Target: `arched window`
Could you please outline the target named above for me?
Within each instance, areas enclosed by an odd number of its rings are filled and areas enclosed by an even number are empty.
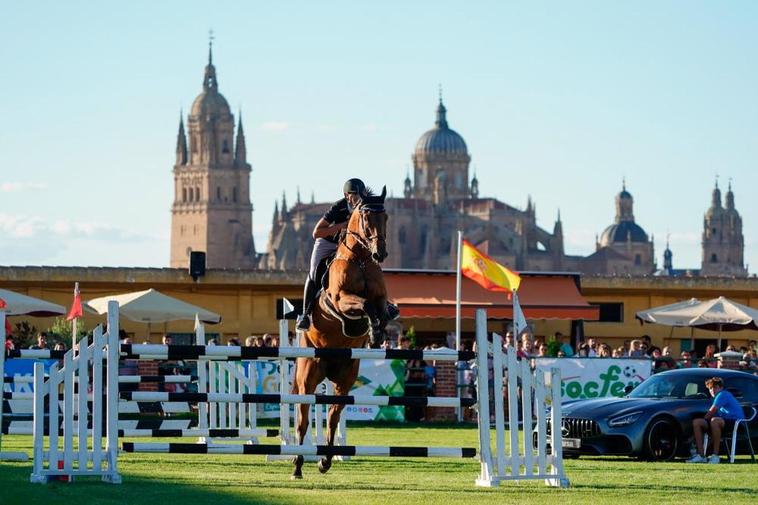
[[[221,201],[222,198],[221,193],[221,187],[219,186],[217,186],[217,190],[216,195],[217,201]]]
[[[195,187],[195,201],[200,201],[200,189],[199,187]]]
[[[182,190],[182,201],[185,202],[187,201],[187,191],[186,187],[183,187]]]
[[[224,139],[223,141],[222,148],[222,152],[224,153],[228,153],[230,152],[227,139]]]
[[[237,187],[233,187],[232,198],[235,203],[237,202],[238,194],[238,192]]]
[[[718,262],[717,255],[718,254],[715,253],[711,254],[710,261],[712,263],[716,263]]]
[[[635,256],[635,260],[634,261],[636,266],[640,266],[641,264],[641,256],[640,254],[636,254]]]

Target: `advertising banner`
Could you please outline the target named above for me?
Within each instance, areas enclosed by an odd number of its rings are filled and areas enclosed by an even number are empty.
[[[652,361],[648,359],[602,358],[540,358],[535,360],[538,368],[548,371],[552,368],[560,368],[562,380],[561,388],[562,400],[569,400],[615,396],[619,397],[624,395],[624,388],[629,385],[634,387],[650,376],[652,372]]]
[[[358,378],[350,391],[350,395],[361,396],[403,396],[404,390],[405,360],[362,360],[360,366]],[[404,421],[405,416],[404,406],[377,406],[347,405],[342,413],[349,420],[381,420]],[[278,361],[256,361],[258,393],[279,393],[279,380]],[[279,418],[279,404],[260,404],[258,408],[258,418]],[[323,384],[317,389],[316,394],[328,394]],[[294,376],[294,362],[286,361],[290,368],[290,377]],[[313,406],[313,409],[317,408],[325,406]]]

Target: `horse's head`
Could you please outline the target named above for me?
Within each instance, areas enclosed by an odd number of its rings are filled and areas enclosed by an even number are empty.
[[[358,237],[359,241],[370,253],[373,260],[381,263],[388,255],[386,248],[386,230],[387,216],[384,205],[386,194],[386,185],[382,191],[381,195],[365,194],[351,217],[348,227],[349,232]]]

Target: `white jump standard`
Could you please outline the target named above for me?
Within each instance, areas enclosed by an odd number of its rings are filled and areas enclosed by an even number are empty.
[[[45,482],[52,476],[98,475],[108,482],[119,483],[117,441],[120,436],[224,438],[280,434],[282,444],[174,443],[123,443],[123,452],[154,452],[200,454],[242,454],[276,456],[474,457],[478,455],[481,469],[476,485],[497,486],[501,481],[539,479],[553,486],[567,487],[569,483],[563,471],[560,429],[547,430],[548,425],[560,426],[560,373],[557,368],[549,372],[531,371],[528,361],[517,361],[513,348],[503,357],[500,336],[492,334],[493,344],[487,343],[486,312],[478,309],[476,317],[477,353],[446,350],[418,351],[359,349],[267,348],[212,346],[118,345],[118,305],[111,301],[108,312],[108,333],[104,335],[98,326],[90,346],[82,346],[77,357],[69,350],[63,357],[63,367],[52,366],[46,381],[42,363],[35,364],[33,404],[34,468],[31,477],[32,482]],[[285,392],[287,370],[283,365],[280,394],[259,394],[239,377],[239,386],[221,391],[215,389],[215,368],[198,368],[199,384],[207,384],[210,388],[197,393],[119,392],[119,359],[196,359],[201,364],[231,367],[230,361],[261,359],[283,359],[299,357],[322,357],[345,359],[415,359],[457,361],[477,358],[477,399],[428,397],[342,396],[327,394],[293,395]],[[290,442],[289,431],[289,404],[331,405],[335,404],[395,405],[441,407],[476,406],[479,413],[479,448],[421,447],[383,447],[340,445],[295,445]],[[240,425],[226,429],[203,425],[209,417],[200,416],[201,425],[190,430],[189,420],[176,420],[185,424],[148,426],[139,421],[127,427],[118,418],[124,406],[143,405],[142,401],[162,406],[196,401],[199,406],[218,408],[218,416],[229,416]],[[244,418],[255,410],[248,407],[260,403],[280,404],[281,430],[258,430]],[[495,437],[494,455],[490,431],[488,360],[490,352],[494,369]],[[506,389],[509,396],[510,443],[506,451],[502,396]],[[122,383],[148,382],[152,377],[136,377]],[[91,396],[74,394],[77,389],[85,392],[91,383]],[[519,437],[519,412],[523,412],[523,431]],[[63,391],[61,413],[57,401],[61,387]],[[240,366],[234,363],[233,368],[218,369],[236,373]],[[523,391],[519,407],[518,387]],[[45,443],[45,432],[49,432],[49,444]],[[537,429],[532,433],[532,418]]]

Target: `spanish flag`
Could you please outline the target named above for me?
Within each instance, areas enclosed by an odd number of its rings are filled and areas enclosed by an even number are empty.
[[[518,289],[521,281],[520,276],[507,268],[501,265],[485,254],[481,252],[466,240],[462,240],[461,263],[461,273],[474,281],[484,288],[491,291],[504,291],[509,293]]]

